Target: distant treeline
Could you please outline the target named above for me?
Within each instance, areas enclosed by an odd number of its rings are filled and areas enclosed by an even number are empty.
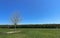
[[[16,28],[60,28],[60,24],[37,24],[33,25],[35,24],[32,24],[28,25],[17,25]],[[14,25],[0,25],[0,28],[14,28]]]

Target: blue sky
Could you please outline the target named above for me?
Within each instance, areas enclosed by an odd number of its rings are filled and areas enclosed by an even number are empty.
[[[12,13],[16,11],[17,10],[19,10],[20,14],[21,14],[22,18],[21,24],[47,24],[56,23],[60,23],[60,0],[0,0],[0,24],[10,24],[11,22],[9,19]]]

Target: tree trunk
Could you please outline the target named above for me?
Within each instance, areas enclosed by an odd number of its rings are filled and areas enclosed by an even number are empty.
[[[17,26],[16,22],[14,25],[15,27],[14,31],[16,31],[16,24]]]

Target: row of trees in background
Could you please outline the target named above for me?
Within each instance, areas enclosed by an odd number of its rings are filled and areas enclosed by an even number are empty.
[[[30,24],[32,25],[16,25],[16,28],[55,28],[60,28],[60,24],[34,24],[36,25]],[[9,26],[9,28],[14,28],[15,28],[14,25],[6,25],[0,25],[0,28],[8,28],[8,27]]]

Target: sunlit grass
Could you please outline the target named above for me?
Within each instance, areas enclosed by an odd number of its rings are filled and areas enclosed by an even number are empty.
[[[0,38],[60,38],[60,29],[46,29],[34,28],[18,28],[17,31],[22,31],[20,33],[10,34],[0,34]],[[4,29],[5,28],[0,28],[0,32],[3,32],[12,31],[6,28]]]

